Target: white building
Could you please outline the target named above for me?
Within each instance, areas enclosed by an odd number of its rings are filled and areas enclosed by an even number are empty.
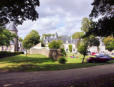
[[[44,41],[43,41],[48,48],[48,43],[54,40],[62,40],[63,41],[63,45],[66,52],[69,52],[69,45],[72,45],[72,53],[76,53],[77,51],[76,47],[77,39],[72,39],[71,37],[67,36],[63,36],[59,38],[58,34],[56,32],[56,34],[51,36],[45,37],[44,36]]]

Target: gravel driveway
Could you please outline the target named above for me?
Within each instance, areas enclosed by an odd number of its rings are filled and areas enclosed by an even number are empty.
[[[68,86],[73,84],[77,82],[77,83],[83,81],[85,81],[91,79],[97,78],[108,75],[114,75],[114,64],[110,64],[108,65],[104,65],[91,67],[87,68],[73,69],[57,71],[46,71],[30,72],[10,72],[12,73],[4,72],[5,73],[1,72],[0,75],[0,87],[59,87]]]

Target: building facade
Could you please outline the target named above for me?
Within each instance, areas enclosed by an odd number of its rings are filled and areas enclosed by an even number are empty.
[[[8,51],[12,52],[23,51],[22,42],[21,43],[18,39],[18,31],[14,23],[12,22],[7,29],[12,33],[16,35],[16,36],[11,42],[10,40],[10,45],[8,46],[4,46],[0,47],[0,51]]]
[[[45,36],[43,42],[47,48],[48,46],[48,45],[51,41],[56,40],[61,40],[63,43],[64,48],[66,52],[70,52],[69,49],[69,45],[72,45],[72,53],[76,53],[77,51],[76,45],[77,41],[77,39],[72,39],[72,37],[68,36],[63,36],[59,37],[59,36],[56,32],[54,35],[46,37]]]

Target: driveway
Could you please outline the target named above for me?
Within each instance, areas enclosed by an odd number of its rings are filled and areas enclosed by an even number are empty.
[[[71,85],[77,82],[85,81],[91,79],[98,78],[104,76],[110,75],[114,75],[114,64],[110,64],[108,65],[104,65],[91,67],[87,68],[73,69],[57,71],[46,71],[30,72],[13,72],[9,73],[5,72],[6,73],[1,72],[0,75],[0,87],[61,87]]]

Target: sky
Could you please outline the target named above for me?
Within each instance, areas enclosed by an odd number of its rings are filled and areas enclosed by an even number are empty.
[[[84,17],[88,17],[92,9],[91,2],[92,4],[93,0],[40,0],[40,7],[37,7],[36,9],[39,14],[39,18],[35,21],[31,21],[29,20],[25,21],[22,25],[17,26],[18,31],[18,35],[23,38],[32,30],[34,30],[38,31],[40,35],[44,34],[45,33],[49,33],[53,34],[57,32],[60,35],[71,35],[76,32],[80,32],[81,30],[81,22]]]

